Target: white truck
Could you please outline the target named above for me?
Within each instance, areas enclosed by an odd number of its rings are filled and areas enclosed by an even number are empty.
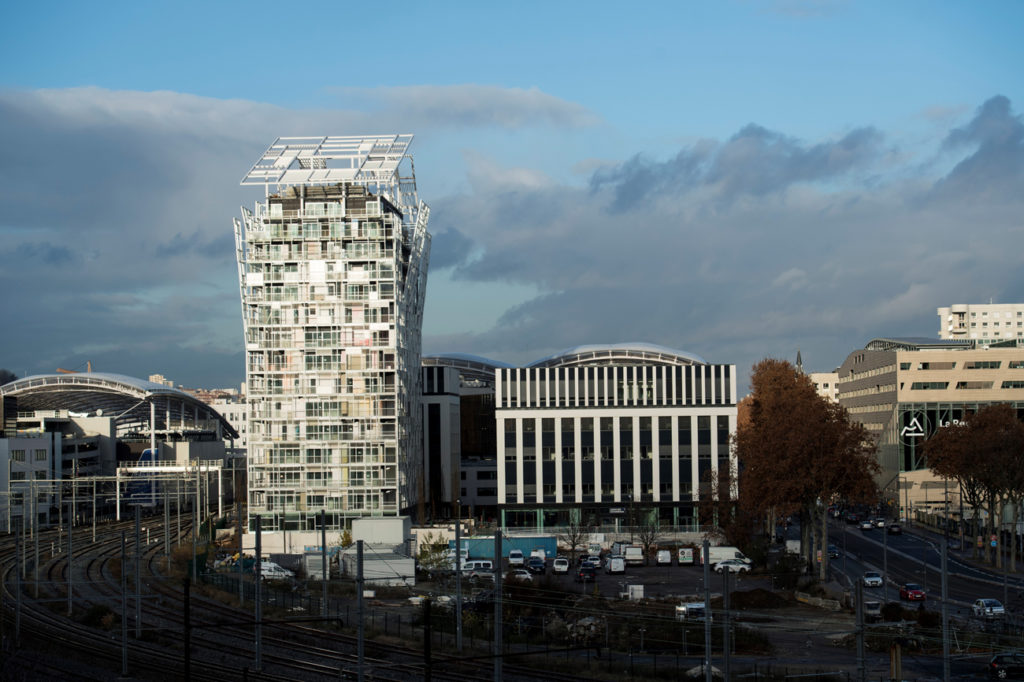
[[[751,564],[751,560],[744,555],[736,547],[730,546],[713,546],[709,548],[709,560],[711,565],[729,559],[734,559],[742,562],[745,564]],[[701,550],[699,556],[700,563],[703,564],[704,557],[703,550]]]
[[[624,548],[623,556],[627,565],[634,566],[644,565],[645,561],[642,547],[635,545],[629,545]]]

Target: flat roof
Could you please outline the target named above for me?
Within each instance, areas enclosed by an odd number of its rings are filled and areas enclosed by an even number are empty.
[[[399,165],[406,156],[413,137],[412,133],[375,136],[280,137],[270,146],[242,179],[240,185],[294,185],[327,184],[346,182],[391,182],[396,179]]]

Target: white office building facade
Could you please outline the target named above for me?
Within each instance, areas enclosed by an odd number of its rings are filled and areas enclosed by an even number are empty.
[[[235,223],[246,352],[249,529],[258,514],[264,531],[313,531],[324,511],[328,530],[348,528],[353,519],[368,516],[397,516],[414,505],[418,494],[421,438],[420,338],[430,241],[427,206],[418,200],[408,149],[412,135],[374,137],[281,138],[276,141],[243,179],[242,185],[264,185],[266,197]]]
[[[593,527],[625,522],[635,525],[656,521],[660,526],[692,530],[700,524],[697,514],[701,488],[724,468],[734,471],[736,464],[730,443],[736,428],[737,409],[735,365],[709,364],[697,356],[649,344],[626,344],[609,346],[586,346],[570,349],[526,367],[496,369],[495,398],[498,461],[497,472],[498,503],[502,526],[544,528],[576,522]]]
[[[971,340],[982,345],[1007,344],[1024,345],[1024,303],[990,303],[986,304],[957,304],[936,309],[940,318],[939,339]]]

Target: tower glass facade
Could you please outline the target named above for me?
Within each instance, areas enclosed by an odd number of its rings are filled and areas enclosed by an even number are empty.
[[[234,222],[245,338],[248,416],[248,509],[250,530],[258,513],[264,530],[310,531],[318,528],[321,511],[325,512],[327,529],[346,528],[354,517],[399,515],[413,504],[420,493],[420,336],[430,242],[427,206],[418,200],[409,149],[411,134],[376,137],[279,138],[243,179],[242,185],[264,185],[266,197]]]

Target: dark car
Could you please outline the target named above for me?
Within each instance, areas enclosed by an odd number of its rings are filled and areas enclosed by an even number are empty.
[[[828,544],[827,550],[829,558],[840,558],[840,553],[838,547],[833,544]]]
[[[889,525],[887,530],[888,534],[893,535],[902,535],[902,529],[900,525],[896,523]]]
[[[584,582],[593,581],[596,579],[597,569],[591,565],[582,565],[577,571],[575,578],[575,582]]]
[[[544,574],[546,571],[546,564],[544,560],[537,557],[531,557],[527,563],[527,570],[532,573],[539,574]]]
[[[900,600],[917,601],[924,601],[926,598],[926,594],[924,590],[919,584],[913,583],[908,583],[900,586],[899,594]]]
[[[988,665],[988,673],[990,678],[999,679],[1024,679],[1024,657],[1019,653],[1009,653],[994,655]]]

